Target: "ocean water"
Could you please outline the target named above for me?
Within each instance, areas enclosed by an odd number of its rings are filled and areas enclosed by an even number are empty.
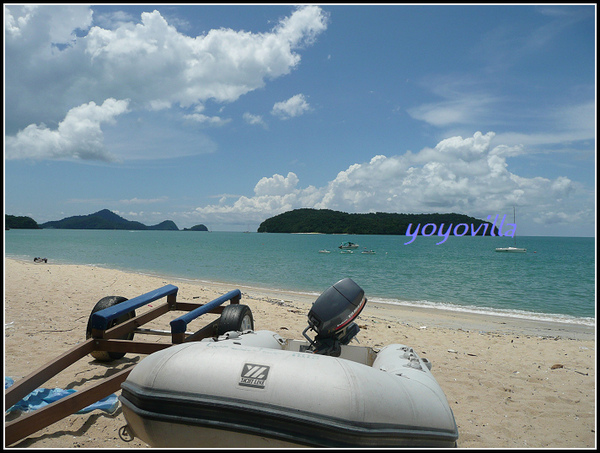
[[[316,296],[342,278],[350,277],[364,289],[369,300],[385,303],[435,307],[464,311],[595,325],[595,238],[535,237],[518,237],[518,246],[528,248],[525,254],[496,253],[494,248],[512,245],[512,239],[503,237],[450,237],[442,244],[436,245],[441,239],[437,237],[418,237],[411,244],[405,245],[411,238],[404,236],[288,234],[172,231],[64,230],[13,230],[5,231],[5,256],[30,261],[36,256],[45,257],[52,263],[91,265],[184,279],[221,282],[235,288],[240,285],[307,293]],[[338,246],[344,240],[360,244],[360,248],[349,254],[340,253]],[[374,250],[375,254],[360,253],[365,248]],[[318,253],[325,248],[332,253]]]

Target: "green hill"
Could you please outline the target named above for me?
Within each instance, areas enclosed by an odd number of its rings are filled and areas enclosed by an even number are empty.
[[[71,229],[107,229],[130,230],[169,230],[178,231],[179,229],[173,221],[168,220],[153,226],[147,226],[139,222],[127,220],[107,209],[106,209],[87,215],[68,217],[58,221],[52,221],[41,224],[40,228]]]
[[[435,224],[438,228],[443,223],[446,230],[450,224],[456,225],[461,224],[474,225],[476,230],[479,225],[489,223],[466,215],[453,213],[447,214],[412,214],[380,213],[352,214],[325,209],[320,210],[304,208],[286,212],[268,219],[261,223],[257,232],[282,233],[312,233],[335,234],[366,234],[405,235],[408,226],[412,223],[412,232],[418,224]],[[482,235],[484,230],[480,229],[477,235]],[[494,227],[494,234],[497,234],[498,229]],[[486,234],[490,235],[491,227]]]
[[[5,228],[14,229],[40,229],[40,227],[35,220],[29,217],[25,216],[16,216],[5,214]]]
[[[150,230],[168,230],[177,231],[179,230],[175,223],[170,220],[166,220],[154,226],[148,226],[147,229]]]
[[[184,228],[183,231],[208,231],[208,229],[205,225],[201,224],[199,224],[187,229],[189,228]]]

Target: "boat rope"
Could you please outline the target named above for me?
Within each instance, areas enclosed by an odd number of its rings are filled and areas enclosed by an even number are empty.
[[[119,437],[125,442],[130,442],[134,440],[134,437],[130,431],[128,425],[123,425],[125,426],[120,427],[118,431]]]

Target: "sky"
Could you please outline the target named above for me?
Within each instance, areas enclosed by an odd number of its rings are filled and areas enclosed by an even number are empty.
[[[483,219],[506,215],[508,223],[516,209],[517,236],[596,236],[596,6],[592,4],[568,5],[205,5],[35,5],[4,4],[4,213],[31,217],[39,223],[109,209],[125,218],[151,225],[170,219],[181,229],[204,223],[211,231],[255,231],[266,218],[297,208],[331,209],[344,212],[459,213]]]

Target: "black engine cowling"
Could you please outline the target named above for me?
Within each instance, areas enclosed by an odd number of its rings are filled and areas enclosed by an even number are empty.
[[[348,344],[356,335],[360,329],[353,321],[360,313],[366,304],[367,300],[364,296],[364,292],[351,278],[345,278],[328,288],[317,298],[308,314],[308,327],[304,330],[303,334],[311,344],[309,350],[319,354],[339,356],[342,345]],[[307,330],[312,330],[317,334],[313,341],[306,334]]]

